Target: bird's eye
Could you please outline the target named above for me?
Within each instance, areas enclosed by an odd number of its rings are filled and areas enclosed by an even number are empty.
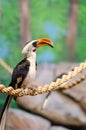
[[[37,45],[37,41],[35,41],[34,43],[33,41],[33,46],[36,47]]]
[[[36,52],[36,48],[35,49],[34,47],[33,52]]]

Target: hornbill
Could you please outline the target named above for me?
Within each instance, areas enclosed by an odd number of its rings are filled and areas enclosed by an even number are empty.
[[[15,89],[19,88],[23,88],[21,89],[28,87],[30,83],[34,78],[36,73],[36,51],[38,47],[48,45],[52,47],[53,47],[53,45],[52,41],[46,38],[38,38],[40,39],[30,41],[29,43],[28,41],[22,51],[23,56],[24,54],[24,59],[17,64],[13,71],[12,76],[11,82],[10,82],[9,86],[11,86]],[[1,113],[0,122],[0,130],[4,130],[5,127],[6,117],[8,111],[9,105],[11,101],[13,96],[9,95],[8,95],[5,102],[3,109]]]

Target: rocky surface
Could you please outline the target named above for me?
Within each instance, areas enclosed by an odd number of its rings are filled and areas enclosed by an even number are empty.
[[[48,130],[69,130],[69,129],[59,126],[53,126]]]
[[[10,110],[9,112],[9,116],[7,116],[6,129],[7,130],[48,130],[50,127],[50,122],[48,120],[44,119],[43,118],[36,115],[31,114],[27,112],[15,109],[14,110]]]
[[[59,127],[55,126],[51,126],[50,120],[49,122],[48,120],[36,115],[32,114],[31,113],[20,110],[15,109],[13,110],[11,109],[8,114],[10,116],[7,116],[7,119],[6,126],[5,130],[70,130],[63,127],[57,126]]]
[[[32,111],[31,112],[41,116],[41,121],[44,120],[44,124],[45,127],[45,122],[46,122],[46,126],[43,130],[47,130],[45,129],[52,130],[63,130],[67,129],[63,127],[59,127],[58,128],[58,124],[64,126],[62,125],[71,126],[75,126],[73,127],[80,126],[86,126],[86,81],[84,81],[77,85],[73,88],[63,91],[53,91],[50,95],[47,103],[45,109],[42,109],[42,106],[47,93],[35,96],[27,96],[19,97],[17,100],[17,102],[20,106],[28,111]],[[68,72],[69,71],[76,66],[80,65],[79,64],[67,63],[61,63],[57,65],[55,64],[43,64],[39,66],[36,77],[35,82],[40,85],[43,85],[47,83],[51,83],[58,75],[64,72]],[[28,127],[30,127],[30,130],[34,130],[32,121],[28,117],[28,123],[25,119],[26,124],[30,123],[29,124]],[[38,125],[37,128],[35,125],[39,122],[39,126],[41,124],[40,122],[38,117],[36,116],[37,118],[36,123],[33,118],[34,125],[36,129],[39,130],[39,129]],[[79,74],[71,80],[75,80],[76,79],[85,73],[86,76],[86,70]],[[14,112],[11,111],[10,119],[13,114],[17,116],[16,113],[16,111]],[[18,116],[18,120],[23,120],[21,116]],[[16,130],[18,129],[19,130],[21,128],[18,126],[16,126]],[[56,125],[57,125],[57,126],[51,126],[52,123]],[[27,116],[29,117],[30,114],[28,112]],[[22,123],[24,122],[20,121],[20,124],[24,124]],[[45,121],[45,118],[49,119]],[[24,125],[24,129],[28,129],[25,127]],[[13,121],[14,125],[16,125]],[[42,130],[42,126],[40,130]],[[12,121],[14,119],[13,117]],[[15,122],[17,123],[19,121]],[[8,122],[7,126],[9,124]],[[17,120],[17,118],[15,119]],[[8,130],[7,128],[6,130]]]

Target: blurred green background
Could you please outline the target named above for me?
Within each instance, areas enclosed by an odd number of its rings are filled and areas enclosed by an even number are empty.
[[[40,48],[37,53],[38,53],[37,58],[38,63],[50,62],[57,63],[63,61],[81,62],[85,60],[86,58],[86,42],[85,44],[86,38],[86,1],[84,0],[75,0],[78,8],[77,9],[78,14],[76,15],[77,17],[77,23],[76,21],[77,31],[73,48],[74,50],[74,56],[72,60],[71,61],[71,57],[69,57],[70,50],[67,45],[66,43],[66,39],[68,34],[68,28],[71,10],[70,9],[73,0],[31,0],[27,0],[28,4],[29,12],[30,16],[29,18],[29,22],[28,27],[29,25],[30,31],[31,39],[36,39],[41,37],[45,37],[49,38],[53,41],[54,45],[54,49],[48,48],[49,47]],[[20,29],[21,25],[20,18],[21,12],[20,7],[22,3],[22,0],[1,0],[0,3],[0,58],[1,58],[9,65],[13,68],[19,61],[22,57],[21,52],[22,47],[21,42],[21,38]],[[7,85],[9,84],[10,78],[11,77],[0,65],[0,83]]]

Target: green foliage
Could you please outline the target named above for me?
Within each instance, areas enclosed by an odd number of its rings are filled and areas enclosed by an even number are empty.
[[[36,39],[40,37],[47,37],[51,39],[54,43],[55,45],[54,52],[52,49],[45,47],[47,48],[41,48],[38,52],[38,57],[40,53],[41,54],[42,54],[48,50],[50,52],[51,52],[54,57],[52,60],[50,58],[49,61],[50,61],[56,62],[64,60],[67,60],[67,48],[66,49],[65,43],[67,28],[68,23],[69,7],[70,5],[69,0],[65,0],[65,2],[61,0],[47,0],[41,1],[43,0],[38,1],[34,0],[30,0],[32,1],[29,1],[30,11],[30,25],[32,37],[32,39]],[[19,1],[17,1],[13,0],[9,2],[9,0],[3,0],[1,4],[2,13],[0,39],[2,39],[2,36],[4,40],[2,41],[1,42],[2,45],[6,46],[7,50],[7,54],[1,57],[4,58],[8,64],[9,64],[13,67],[14,67],[21,57],[20,50],[21,52],[20,43],[20,8]],[[83,1],[79,0],[78,7],[79,5],[78,12],[78,33],[76,41],[76,54],[78,57],[79,58],[76,57],[76,61],[80,61],[84,60],[85,56],[85,52],[83,50],[85,47],[85,43],[84,45],[85,39],[85,34],[86,26],[85,28],[86,20],[85,16],[86,10],[86,5],[84,0]],[[1,46],[1,49],[5,48],[3,47]],[[66,55],[62,55],[65,54],[66,54]],[[65,51],[64,49],[65,47]],[[81,55],[82,53],[82,57]]]
[[[10,3],[9,0],[3,0],[1,4],[2,15],[1,20],[1,27],[0,38],[4,40],[0,40],[1,47],[0,48],[1,48],[0,52],[1,54],[3,50],[4,53],[4,48],[6,49],[7,47],[7,53],[2,56],[1,55],[0,53],[0,57],[5,58],[8,64],[9,63],[13,67],[15,63],[16,63],[18,58],[20,55],[20,44],[19,46],[20,40],[19,34],[20,32],[19,17],[19,2],[14,2],[16,1],[12,0]],[[16,54],[15,52],[16,50]]]
[[[80,1],[78,12],[78,32],[76,44],[76,53],[77,55],[76,60],[79,61],[84,61],[86,58],[86,52],[85,54],[86,50],[86,25],[85,27],[86,23],[86,16],[85,18],[86,10],[86,1],[82,0],[84,1]]]
[[[31,20],[30,18],[32,37],[34,38],[43,37],[47,37],[51,39],[52,39],[52,42],[53,40],[55,46],[54,51],[51,49],[45,48],[46,49],[41,48],[38,54],[43,54],[41,53],[45,54],[44,51],[45,53],[47,49],[52,53],[53,53],[54,57],[53,60],[51,59],[46,60],[49,61],[47,60],[52,61],[56,62],[62,60],[62,56],[61,52],[63,51],[64,38],[66,34],[67,22],[68,18],[67,20],[68,11],[69,1],[67,0],[64,2],[61,0],[62,1],[54,0],[46,0],[48,1],[44,0],[44,1],[41,0],[37,2],[36,0],[32,0],[31,2],[30,0],[30,6]],[[45,57],[45,56],[44,54],[44,58],[41,59],[44,59]],[[36,32],[38,33],[35,33]]]

